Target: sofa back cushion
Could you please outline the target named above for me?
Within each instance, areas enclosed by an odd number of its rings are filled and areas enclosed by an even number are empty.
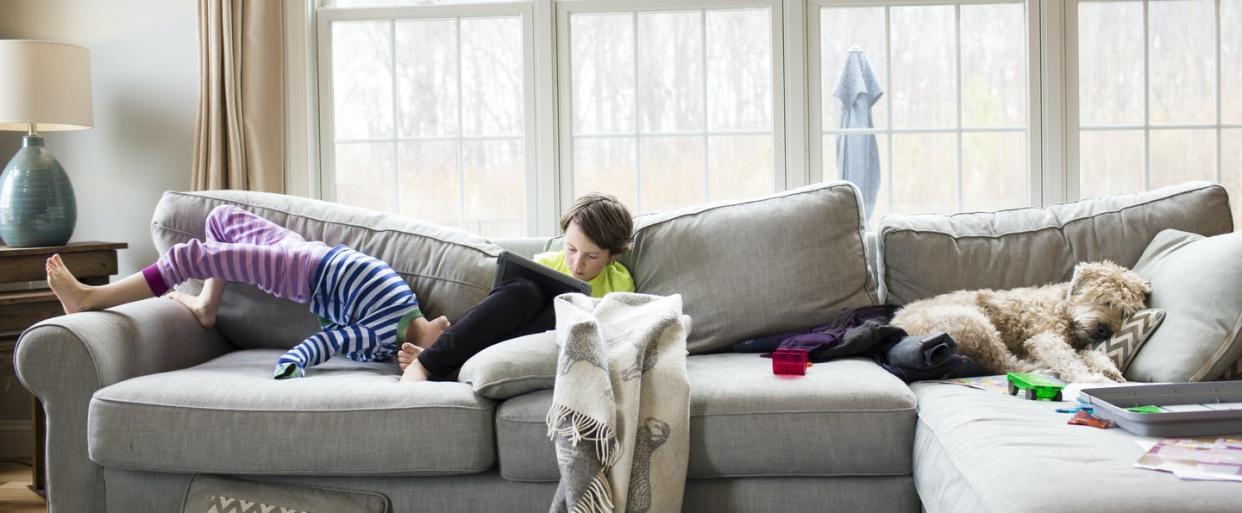
[[[707,205],[637,218],[633,249],[620,259],[633,275],[638,292],[659,295],[682,294],[686,313],[694,319],[687,347],[691,353],[717,352],[740,340],[828,322],[839,308],[864,306],[878,301],[868,273],[857,189],[847,182],[830,182],[757,198]]]
[[[1233,231],[1232,220],[1226,191],[1222,186],[1205,182],[1191,182],[1138,194],[1104,197],[1048,207],[949,215],[888,215],[882,219],[878,234],[880,294],[887,302],[900,305],[950,291],[987,288],[1004,289],[1068,281],[1077,262],[1107,260],[1132,268],[1156,233],[1171,228],[1209,236]]]
[[[216,206],[225,204],[236,205],[298,233],[309,240],[320,240],[330,245],[343,244],[386,262],[408,282],[418,297],[423,312],[430,317],[445,315],[453,321],[488,294],[495,269],[495,260],[500,248],[468,232],[418,220],[332,203],[285,195],[240,191],[166,192],[154,211],[151,229],[156,248],[162,253],[174,244],[205,237],[204,223],[207,215]],[[317,330],[318,326],[308,307],[272,297],[252,286],[230,283],[221,302],[217,323],[222,333],[241,348],[289,348]]]

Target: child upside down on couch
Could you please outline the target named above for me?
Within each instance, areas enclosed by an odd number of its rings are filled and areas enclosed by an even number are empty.
[[[318,317],[322,328],[276,360],[275,379],[302,377],[307,368],[322,363],[339,352],[353,360],[363,362],[389,360],[398,349],[399,341],[428,346],[450,325],[446,317],[427,320],[420,311],[418,300],[403,278],[382,261],[341,245],[330,247],[319,241],[308,241],[293,232],[238,207],[225,205],[214,208],[206,219],[206,241],[195,239],[174,245],[163,256],[143,270],[114,283],[100,286],[84,285],[75,278],[57,254],[46,260],[47,281],[68,315],[82,310],[99,310],[168,293],[170,298],[188,307],[205,329],[213,326],[225,281],[249,283],[274,296],[310,305],[310,310]],[[196,297],[169,289],[192,278],[206,280],[201,293]]]

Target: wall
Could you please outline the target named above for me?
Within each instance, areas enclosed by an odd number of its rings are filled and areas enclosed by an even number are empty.
[[[130,248],[119,252],[119,275],[135,273],[157,256],[149,234],[150,216],[163,191],[189,189],[198,96],[197,2],[190,0],[155,1],[145,0],[6,0],[0,3],[0,39],[44,39],[84,46],[91,51],[94,127],[88,131],[44,133],[46,144],[69,174],[77,197],[78,217],[73,241],[99,240],[127,242]],[[24,388],[13,380],[11,364],[0,366],[0,458],[15,456],[12,451],[30,451],[28,442],[11,443],[19,427],[29,425],[30,403]],[[20,145],[20,132],[0,132],[0,162],[6,162]]]

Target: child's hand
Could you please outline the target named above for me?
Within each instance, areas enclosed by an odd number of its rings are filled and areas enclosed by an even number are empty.
[[[423,349],[409,342],[403,344],[397,354],[397,359],[400,369],[404,372],[411,363],[416,360],[423,350]]]

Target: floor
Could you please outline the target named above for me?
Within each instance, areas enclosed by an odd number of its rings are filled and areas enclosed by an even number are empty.
[[[47,513],[47,507],[45,501],[37,495],[30,491],[28,487],[31,483],[31,470],[29,466],[10,462],[0,462],[0,513]]]

